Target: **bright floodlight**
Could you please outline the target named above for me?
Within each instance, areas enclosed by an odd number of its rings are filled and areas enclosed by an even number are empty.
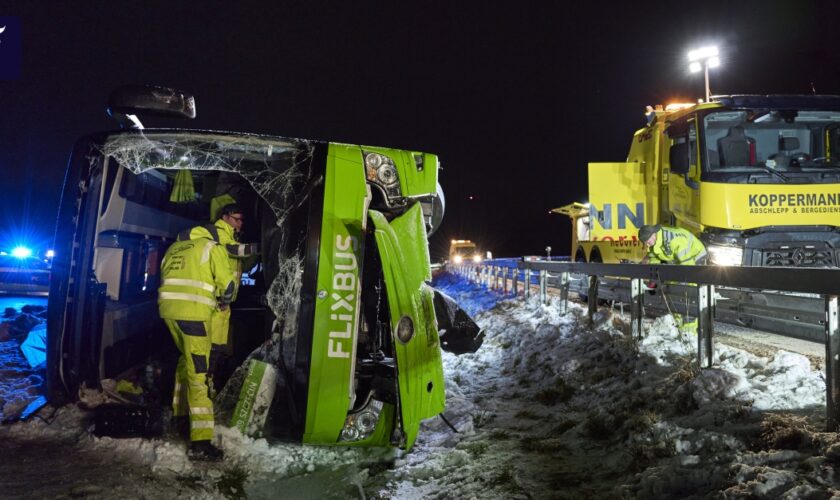
[[[19,258],[23,258],[31,256],[32,252],[29,248],[22,246],[17,246],[12,251],[12,256]]]
[[[710,94],[709,79],[709,68],[720,67],[719,51],[716,46],[708,46],[689,51],[688,58],[690,62],[689,70],[693,73],[704,71],[706,103],[708,102]]]
[[[698,61],[707,60],[714,57],[718,57],[719,53],[717,46],[708,46],[689,51],[688,55],[689,61]]]
[[[55,251],[53,250],[47,250],[46,254],[45,254],[47,258],[53,258],[55,255]]]

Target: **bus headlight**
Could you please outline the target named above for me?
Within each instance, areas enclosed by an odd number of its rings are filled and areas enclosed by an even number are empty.
[[[480,254],[475,254],[472,259],[475,263],[480,263],[482,260],[482,258]]]
[[[372,183],[380,187],[386,196],[389,205],[397,201],[401,196],[401,188],[399,175],[393,160],[389,157],[380,153],[368,152],[363,151],[364,161],[367,181]]]
[[[345,442],[360,441],[366,439],[372,435],[376,428],[384,405],[383,402],[370,398],[363,408],[356,412],[348,415],[345,421],[345,425],[340,436],[340,441]]]
[[[454,263],[457,264],[461,264],[463,260],[463,257],[460,255],[455,255],[453,259]]]
[[[743,252],[743,248],[738,247],[715,245],[709,245],[707,248],[709,263],[714,265],[729,266],[739,266],[742,264]]]

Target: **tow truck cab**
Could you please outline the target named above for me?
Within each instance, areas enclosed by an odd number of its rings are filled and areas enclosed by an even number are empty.
[[[659,224],[682,227],[699,236],[707,247],[710,264],[759,266],[840,267],[840,96],[800,95],[734,95],[712,97],[709,102],[677,104],[649,109],[647,125],[634,134],[626,162],[588,164],[589,190],[588,217],[571,205],[554,210],[573,217],[578,243],[573,252],[577,260],[596,262],[638,261],[646,252],[636,236],[642,224]]]
[[[667,194],[671,213],[678,225],[700,232],[707,246],[711,263],[729,265],[814,267],[840,267],[840,139],[840,96],[780,96],[734,95],[714,97],[711,103],[690,108],[668,120],[667,133],[671,141],[669,186]]]
[[[210,222],[210,200],[224,193],[231,196],[247,211],[243,241],[259,243],[261,259],[246,275],[232,309],[229,379],[216,400],[217,422],[231,417],[252,358],[272,366],[278,375],[262,433],[266,436],[307,443],[412,447],[420,421],[444,411],[444,389],[440,348],[431,287],[427,235],[441,219],[437,156],[422,152],[245,134],[177,129],[132,129],[86,136],[76,143],[67,170],[58,217],[49,304],[47,396],[58,403],[76,399],[84,388],[93,388],[153,359],[172,359],[174,351],[170,335],[156,310],[161,258],[181,230]],[[112,95],[111,112],[128,123],[139,123],[133,113],[143,104],[148,112],[194,117],[192,96],[164,88]],[[172,191],[177,174],[189,170],[195,196],[173,202]],[[166,373],[159,388],[164,401],[173,381]]]

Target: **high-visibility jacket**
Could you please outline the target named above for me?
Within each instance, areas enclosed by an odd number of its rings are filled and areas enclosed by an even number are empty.
[[[234,231],[233,227],[222,219],[218,219],[215,223],[198,226],[187,229],[178,234],[179,241],[201,238],[211,239],[223,246],[228,253],[229,258],[231,259],[230,266],[234,274],[234,289],[233,300],[235,300],[237,295],[242,273],[243,266],[243,262],[255,255],[255,245],[239,243],[234,236]]]
[[[663,227],[658,231],[655,244],[648,249],[648,260],[652,263],[664,263],[684,265],[693,265],[702,261],[706,256],[706,250],[704,245],[697,237],[687,230],[681,228]]]
[[[218,243],[205,237],[192,240],[174,242],[167,251],[162,262],[162,281],[158,294],[158,301],[160,316],[165,319],[204,321],[209,320],[218,303],[230,303],[233,297],[234,283],[234,276],[231,270],[227,253]]]

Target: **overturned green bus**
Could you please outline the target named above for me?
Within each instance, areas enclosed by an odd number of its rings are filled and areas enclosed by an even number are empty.
[[[156,307],[161,258],[181,230],[210,221],[210,200],[222,194],[232,196],[249,213],[243,241],[259,243],[261,260],[244,275],[237,301],[232,305],[230,362],[215,402],[218,422],[239,426],[245,432],[305,443],[412,447],[422,420],[442,413],[445,404],[440,339],[430,272],[427,238],[443,218],[443,202],[438,180],[438,157],[421,152],[247,134],[176,129],[155,130],[136,127],[89,136],[77,141],[68,167],[59,210],[49,303],[47,382],[48,397],[58,403],[77,399],[80,392],[153,362],[163,373],[157,388],[164,402],[172,379],[167,375],[174,348]],[[119,91],[112,97],[110,112],[128,123],[139,123],[135,115],[143,112],[194,117],[192,96],[174,90],[143,87]],[[177,173],[189,169],[194,196],[174,201],[171,195]],[[476,349],[480,341],[477,330],[470,330]]]

